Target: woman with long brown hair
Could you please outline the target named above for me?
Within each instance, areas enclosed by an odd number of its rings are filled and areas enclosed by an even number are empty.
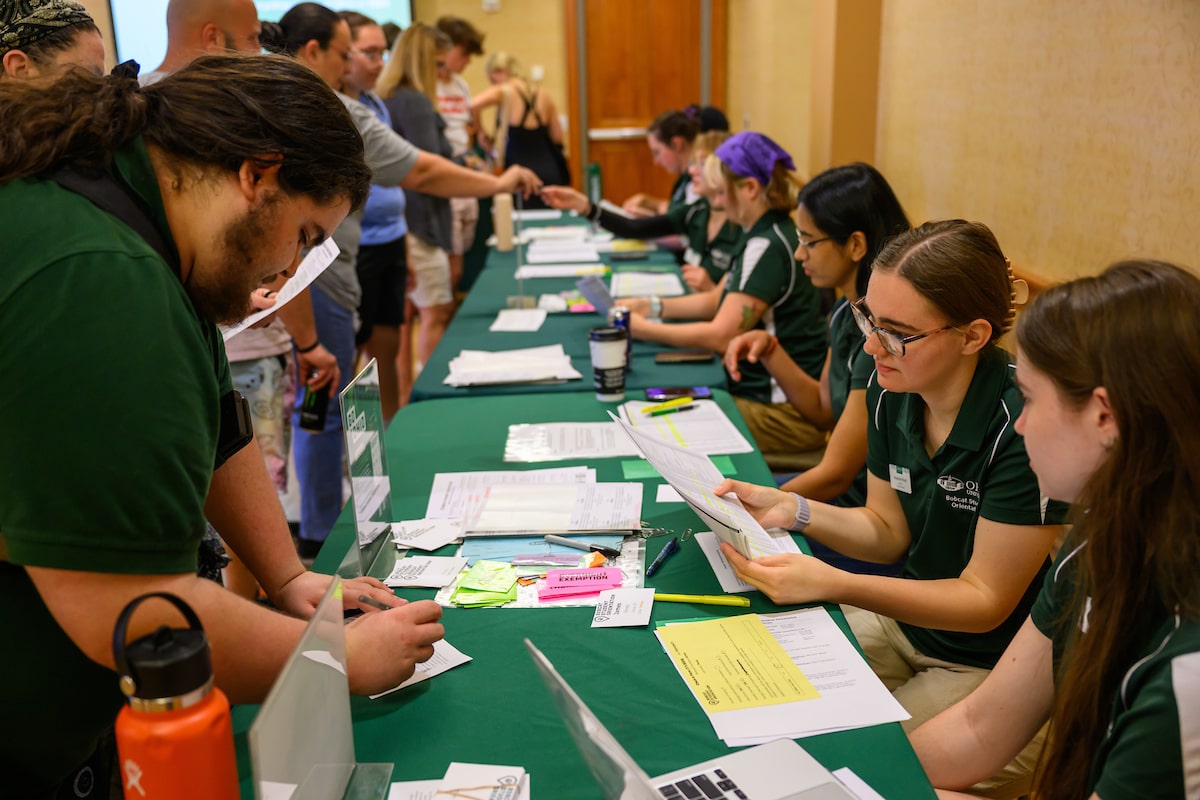
[[[1107,800],[1197,797],[1200,787],[1200,509],[1200,328],[1200,279],[1181,268],[1153,260],[1116,263],[1099,276],[1081,279],[1047,290],[1024,312],[1017,327],[1017,379],[1027,402],[1017,423],[1044,495],[1075,502],[1075,525],[1028,618],[992,674],[974,693],[916,731],[911,740],[935,787],[964,788],[1008,759],[1049,719],[1049,740],[1033,785],[1040,800],[1092,797]]]

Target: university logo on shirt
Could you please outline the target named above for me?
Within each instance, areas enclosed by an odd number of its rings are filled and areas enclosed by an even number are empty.
[[[946,492],[945,499],[952,509],[974,513],[978,510],[980,499],[979,482],[969,480],[965,481],[949,474],[938,476],[936,483]]]

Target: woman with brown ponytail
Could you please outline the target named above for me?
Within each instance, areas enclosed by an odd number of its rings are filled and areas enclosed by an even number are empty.
[[[1033,785],[1038,800],[1183,800],[1200,794],[1200,491],[1200,278],[1178,267],[1152,260],[1117,263],[1099,276],[1081,279],[1044,291],[1023,314],[1017,327],[1017,379],[1026,402],[1018,423],[1043,494],[1076,503],[1074,527],[1027,620],[988,679],[974,693],[916,731],[911,741],[935,786],[953,789],[968,786],[1012,757],[1049,718],[1049,738]]]
[[[967,695],[986,678],[1028,614],[1049,565],[1048,555],[1060,531],[1065,508],[1045,505],[1022,442],[1013,427],[1022,407],[1008,355],[995,344],[1012,322],[1017,291],[999,244],[986,225],[958,220],[929,223],[894,237],[876,257],[865,295],[851,305],[876,368],[867,388],[867,495],[864,507],[843,509],[773,488],[726,480],[715,491],[735,493],[762,525],[799,531],[846,556],[886,564],[907,557],[899,577],[848,573],[810,556],[788,554],[745,559],[726,544],[721,549],[740,577],[779,603],[839,602],[846,606],[847,619],[871,667],[912,717],[902,723],[909,732]],[[1019,794],[1027,782],[1041,742],[1037,742],[987,782],[990,790]]]

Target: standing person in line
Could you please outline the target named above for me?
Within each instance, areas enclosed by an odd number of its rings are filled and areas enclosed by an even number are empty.
[[[696,136],[688,169],[691,189],[698,198],[693,204],[678,206],[661,215],[631,218],[612,212],[590,202],[586,196],[569,186],[548,186],[543,191],[543,199],[554,208],[574,211],[621,237],[639,239],[683,235],[687,245],[681,270],[685,282],[696,292],[718,291],[739,247],[742,229],[728,220],[724,207],[713,205],[716,188],[705,179],[704,162],[730,134],[714,131]]]
[[[487,76],[494,86],[472,98],[470,111],[476,128],[481,130],[481,113],[487,107],[498,106],[493,141],[486,141],[490,150],[494,146],[504,165],[522,165],[532,170],[547,185],[566,185],[570,183],[570,175],[563,152],[563,133],[556,106],[550,95],[523,78],[518,61],[508,53],[498,52],[489,57],[486,64]],[[534,197],[526,205],[531,208],[546,208],[540,197]]]
[[[499,177],[471,171],[437,155],[420,151],[382,123],[368,107],[339,93],[362,137],[375,184],[397,185],[443,196],[485,196],[501,192],[532,192],[540,188],[540,181],[528,171],[516,166]],[[298,428],[299,403],[292,420],[296,429],[293,448],[297,477],[301,487],[301,513],[299,546],[301,554],[316,555],[341,510],[344,444],[341,417],[334,400],[322,431],[306,431]],[[360,238],[362,211],[351,212],[332,235],[341,252],[333,263],[314,281],[311,290],[318,340],[337,357],[341,382],[333,389],[334,399],[354,375],[356,312],[361,296],[355,266]],[[306,2],[290,8],[277,23],[263,23],[262,43],[270,51],[289,54],[315,71],[331,88],[340,86],[350,68],[352,44],[349,25],[331,10],[319,4]]]
[[[33,0],[25,3],[5,2],[0,8],[0,79],[28,79],[53,75],[75,65],[103,75],[105,63],[104,43],[99,30],[91,16],[81,4],[72,0]]]
[[[1200,459],[1200,279],[1182,268],[1156,261],[1138,260],[1116,263],[1098,276],[1078,279],[1043,291],[1022,314],[1016,327],[1017,380],[1026,401],[1017,423],[1043,494],[1075,503],[1074,525],[1027,618],[998,665],[976,691],[914,732],[911,743],[935,787],[961,790],[1000,767],[1049,720],[1049,739],[1033,786],[1035,797],[1104,800],[1183,800],[1200,795],[1200,537]],[[942,798],[967,796],[939,790]]]
[[[1015,424],[1023,406],[1008,355],[995,344],[1013,322],[1018,291],[1007,262],[991,230],[979,223],[955,220],[929,223],[893,238],[875,259],[866,295],[851,305],[877,372],[868,392],[868,488],[865,506],[844,509],[773,488],[725,480],[714,491],[735,493],[761,525],[799,531],[844,555],[888,564],[908,555],[899,577],[849,573],[807,555],[784,554],[748,560],[726,545],[721,549],[738,576],[780,603],[839,602],[869,664],[912,718],[900,724],[909,732],[967,695],[986,678],[1028,614],[1049,565],[1048,555],[1061,532],[1066,508],[1043,499]],[[1026,790],[1044,738],[1040,735],[1006,767],[979,788],[1014,797]]]
[[[378,364],[381,406],[384,422],[389,422],[401,404],[400,362],[404,355],[400,351],[401,329],[405,322],[406,288],[408,273],[405,238],[408,231],[405,190],[401,187],[373,184],[363,213],[362,232],[356,267],[361,293],[358,311],[360,324],[355,341],[368,358],[375,358]],[[387,107],[374,90],[387,60],[388,50],[382,28],[372,19],[358,12],[342,11],[338,14],[350,25],[352,44],[351,68],[343,80],[343,93],[366,106],[385,124],[391,126],[393,121]]]
[[[392,128],[420,150],[450,158],[452,149],[444,133],[445,123],[436,110],[436,74],[444,65],[451,41],[435,27],[417,21],[400,35],[379,81],[379,93],[388,110]],[[450,199],[406,188],[410,263],[413,287],[409,296],[418,310],[420,321],[416,350],[418,367],[428,361],[453,317],[455,308],[449,256],[452,245],[452,216]]]
[[[452,47],[444,55],[443,65],[438,68],[437,81],[437,109],[446,124],[445,135],[451,146],[454,157],[472,168],[482,169],[483,163],[469,154],[472,148],[473,136],[470,109],[470,89],[462,75],[474,56],[482,55],[485,35],[462,17],[448,15],[438,18],[435,27],[449,38]],[[451,198],[452,227],[451,232],[450,267],[452,288],[456,288],[463,273],[464,254],[473,246],[479,214],[479,203],[477,197]]]
[[[15,344],[0,351],[0,368],[14,390],[0,393],[0,572],[0,634],[10,655],[0,666],[0,772],[6,797],[75,797],[76,778],[95,785],[93,797],[104,797],[113,754],[104,742],[124,701],[113,662],[112,633],[120,611],[134,598],[155,590],[179,596],[195,610],[210,642],[215,681],[234,704],[262,702],[332,580],[304,570],[255,442],[234,419],[238,405],[216,323],[240,321],[261,281],[296,270],[303,246],[319,243],[366,194],[370,179],[361,139],[343,105],[316,75],[287,58],[202,56],[156,84],[142,88],[132,78],[70,70],[51,85],[0,81],[0,118],[8,120],[0,149],[0,234],[7,245],[0,280],[0,340]],[[374,578],[347,580],[342,602],[367,612],[345,627],[349,687],[356,695],[380,692],[403,681],[443,635],[439,607],[430,601],[404,603]],[[196,575],[197,549],[208,517],[263,585],[275,609],[244,599]],[[119,217],[51,178],[66,170],[141,207],[146,235],[134,231],[138,212]],[[152,602],[141,606],[128,633],[134,639],[180,620],[168,603]],[[385,614],[356,601],[361,594],[394,607]]]
[[[865,295],[874,259],[889,239],[910,228],[903,208],[883,176],[870,165],[859,163],[828,169],[809,181],[798,194],[798,244],[795,255],[804,272],[818,289],[837,289],[841,295],[829,316],[829,348],[819,380],[801,368],[778,343],[777,338],[765,330],[749,331],[735,338],[724,353],[724,363],[732,381],[741,381],[742,362],[764,366],[800,415],[820,427],[834,426],[822,460],[782,486],[785,491],[841,506],[863,506],[867,490],[868,411],[866,396],[875,361],[863,349],[865,338],[850,307]]]
[[[298,386],[306,385],[316,390],[338,384],[337,360],[318,340],[309,289],[305,289],[280,311],[268,325],[242,331],[225,343],[233,385],[247,399],[258,444],[278,495],[288,492],[288,466],[292,439],[291,410]],[[166,10],[167,50],[163,61],[155,70],[139,75],[142,86],[150,85],[181,68],[200,55],[228,53],[259,54],[261,27],[253,0],[170,0]],[[255,597],[259,587],[235,553],[223,553],[218,531],[212,529],[201,544],[200,572],[245,597]],[[269,288],[279,289],[278,281]]]

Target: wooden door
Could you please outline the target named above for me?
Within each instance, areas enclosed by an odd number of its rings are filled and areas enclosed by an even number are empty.
[[[568,98],[573,175],[577,187],[581,187],[584,168],[593,161],[601,165],[605,198],[619,203],[638,191],[666,198],[676,178],[654,164],[645,140],[644,129],[660,112],[694,103],[724,107],[726,45],[725,0],[565,0],[569,83]]]

